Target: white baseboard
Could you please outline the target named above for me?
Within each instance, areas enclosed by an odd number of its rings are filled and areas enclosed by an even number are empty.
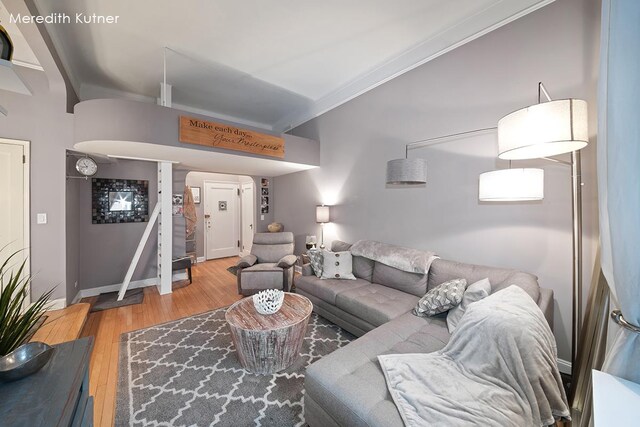
[[[557,359],[557,363],[559,371],[562,373],[569,375],[572,373],[572,366],[571,362],[566,361],[562,359]]]
[[[206,260],[207,259],[203,256],[201,257],[197,257],[196,262],[197,260],[197,263],[205,262]]]
[[[122,284],[118,284],[108,285],[87,289],[80,290],[72,302],[76,303],[84,298],[91,297],[106,293],[119,291]],[[155,286],[158,281],[156,277],[140,280],[130,282],[128,289],[133,289],[151,286]],[[189,277],[186,272],[173,273],[172,280],[175,281],[185,280]]]
[[[66,298],[58,298],[60,299],[50,300],[47,304],[47,311],[49,311],[63,309],[66,307]]]

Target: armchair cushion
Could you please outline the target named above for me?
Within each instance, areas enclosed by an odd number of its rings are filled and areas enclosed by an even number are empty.
[[[250,254],[243,257],[237,262],[236,267],[241,268],[245,268],[253,266],[257,261],[257,257],[252,254]]]
[[[282,257],[278,263],[277,264],[278,267],[283,268],[289,268],[293,266],[296,262],[298,258],[294,255],[285,255],[287,256]]]

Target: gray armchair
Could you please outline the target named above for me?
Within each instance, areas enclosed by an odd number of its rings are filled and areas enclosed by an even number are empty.
[[[293,282],[294,268],[297,259],[294,253],[294,237],[292,232],[281,232],[279,233],[255,233],[253,241],[253,245],[250,254],[240,259],[237,264],[237,281],[239,294],[250,295],[265,289],[279,289],[289,292]]]

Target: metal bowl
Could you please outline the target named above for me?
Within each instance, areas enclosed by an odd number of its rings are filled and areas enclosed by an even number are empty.
[[[46,365],[54,352],[54,348],[42,342],[30,342],[19,347],[12,352],[0,358],[0,381],[7,382],[17,380],[32,374],[36,372]]]

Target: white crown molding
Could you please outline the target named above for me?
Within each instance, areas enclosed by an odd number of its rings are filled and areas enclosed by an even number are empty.
[[[44,72],[44,68],[40,65],[18,60],[13,59],[11,62],[15,65],[21,67],[28,68]]]
[[[482,36],[543,7],[556,0],[541,0],[532,5],[532,0],[511,0],[507,2],[499,2],[466,19],[382,64],[318,100],[314,104],[309,110],[296,112],[283,118],[273,125],[274,130],[280,132],[286,132],[347,102],[397,77]],[[495,16],[507,16],[497,23],[493,23]],[[452,40],[460,41],[450,44]]]

